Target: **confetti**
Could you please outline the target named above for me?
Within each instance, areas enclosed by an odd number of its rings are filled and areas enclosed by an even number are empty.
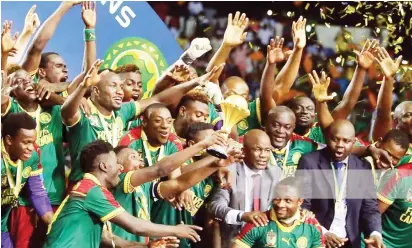
[[[205,32],[206,32],[211,29],[211,26],[210,26],[206,28],[202,31]]]
[[[358,23],[354,26],[357,27],[361,26],[361,23]]]
[[[250,48],[253,49],[253,44],[250,42],[248,43]]]
[[[352,6],[348,5],[345,9],[345,13],[347,14],[351,14],[355,13],[356,9]]]
[[[325,25],[329,28],[330,28],[330,24],[325,22]]]
[[[389,14],[388,19],[389,23],[392,23],[393,22],[391,16]]]
[[[305,11],[306,9],[307,11],[310,6],[310,3],[307,3],[305,7]]]
[[[345,58],[342,58],[341,66],[343,67],[345,63]]]

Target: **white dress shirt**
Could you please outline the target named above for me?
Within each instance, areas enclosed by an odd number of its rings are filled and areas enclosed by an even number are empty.
[[[238,222],[237,220],[237,216],[241,213],[247,212],[251,212],[252,210],[253,198],[253,180],[252,176],[257,174],[258,175],[262,176],[263,170],[254,171],[252,170],[243,162],[243,165],[245,173],[246,178],[245,183],[245,209],[241,210],[235,210],[233,209],[229,211],[225,217],[225,221],[227,224],[236,225],[242,225],[242,222]]]
[[[346,222],[347,206],[345,199],[344,201],[345,209],[345,213],[343,218],[339,218],[336,214],[336,212],[333,220],[330,227],[330,230],[327,230],[325,227],[321,226],[323,235],[329,232],[330,232],[336,235],[341,238],[347,238],[346,226]],[[343,166],[339,169],[341,173],[345,173],[346,166],[347,168],[348,166],[348,156],[345,160],[341,161],[341,162],[345,164],[345,166]],[[343,182],[340,190],[344,190],[343,194],[344,200],[346,197],[346,192],[347,182]],[[371,236],[378,236],[382,238],[382,234],[377,231],[373,231],[370,235]],[[332,161],[331,166],[334,166]],[[335,192],[336,196],[337,192]]]

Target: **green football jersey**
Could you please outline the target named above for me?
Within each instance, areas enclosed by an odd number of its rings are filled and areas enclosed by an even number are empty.
[[[402,157],[398,164],[399,165],[405,164],[408,163],[412,163],[412,143],[410,143],[409,146],[407,153]]]
[[[66,187],[65,174],[65,164],[63,144],[63,130],[64,126],[62,122],[61,113],[61,106],[57,105],[49,108],[42,108],[38,105],[39,110],[32,112],[27,112],[21,107],[15,99],[11,99],[5,115],[9,113],[19,113],[26,112],[36,120],[38,128],[37,129],[37,144],[39,145],[42,156],[40,162],[44,168],[43,174],[45,187],[52,205],[60,205],[65,196]]]
[[[67,127],[68,131],[68,140],[72,163],[72,168],[69,177],[69,181],[76,182],[82,178],[83,174],[80,168],[80,154],[83,147],[93,141],[99,139],[110,142],[107,136],[103,125],[107,126],[108,131],[110,136],[115,137],[114,143],[118,142],[123,135],[124,131],[127,127],[128,122],[137,117],[140,113],[141,108],[138,102],[133,102],[123,103],[120,109],[114,112],[114,116],[102,116],[93,103],[89,100],[89,105],[91,108],[91,114],[88,118],[80,109],[80,118],[76,123],[69,127]],[[100,116],[104,120],[105,124],[100,121]]]
[[[219,121],[221,120],[221,118],[215,107],[212,103],[209,102],[208,104],[209,110],[209,117],[207,122],[214,125]]]
[[[30,158],[26,161],[22,162],[21,167],[21,177],[19,194],[17,198],[16,198],[10,185],[7,173],[7,167],[9,171],[13,184],[18,184],[17,175],[18,164],[10,160],[3,147],[2,146],[1,169],[1,205],[2,209],[1,214],[1,232],[8,232],[8,222],[9,216],[13,208],[19,206],[27,206],[31,205],[29,198],[27,194],[22,194],[22,190],[23,190],[28,178],[33,176],[37,176],[41,175],[43,171],[42,167],[40,163],[40,149],[36,146]]]
[[[101,186],[97,178],[90,174],[86,173],[81,181],[77,183],[56,212],[53,219],[45,244],[42,248],[55,247],[100,247],[101,237],[104,223],[121,214],[124,210],[118,203],[107,189]]]
[[[120,184],[113,190],[113,194],[115,198],[124,209],[129,213],[137,218],[146,220],[150,221],[150,213],[152,206],[153,202],[153,198],[152,193],[155,192],[153,188],[155,184],[152,182],[148,182],[134,188],[130,182],[130,178],[134,171],[131,171],[127,173],[122,173],[120,176]],[[126,240],[131,241],[141,242],[148,243],[148,237],[138,236],[130,233],[118,226],[112,223],[112,229],[114,234]]]
[[[127,146],[137,151],[141,156],[144,160],[145,167],[150,166],[154,164],[159,161],[165,157],[173,154],[184,149],[180,141],[175,134],[171,133],[169,134],[168,141],[159,148],[155,148],[151,147],[149,143],[147,142],[147,138],[141,126],[130,130],[129,130],[119,142],[119,145]],[[144,144],[146,140],[147,147],[146,151]]]
[[[295,221],[293,225],[288,227],[281,224],[277,219],[273,209],[266,212],[269,222],[265,227],[257,227],[250,223],[246,224],[242,229],[235,241],[235,243],[243,247],[252,247],[256,248],[273,247],[309,248],[324,247],[324,241],[322,237],[322,233],[321,228],[318,222],[315,218],[304,220],[304,216],[301,212],[299,219]]]
[[[140,118],[135,119],[137,120],[133,120],[128,123],[128,126],[126,130],[128,130],[138,127],[142,125],[142,119]]]
[[[155,223],[169,225],[176,225],[182,222],[189,225],[193,225],[194,221],[193,219],[196,214],[203,205],[210,194],[212,190],[215,185],[213,180],[210,176],[205,179],[196,185],[192,187],[194,208],[189,210],[188,209],[184,209],[181,211],[173,208],[168,202],[164,200],[160,200],[154,203],[151,214],[152,221]],[[184,248],[191,247],[190,243],[188,239],[180,239],[179,247]],[[186,164],[186,166],[190,166],[191,161]]]
[[[408,248],[412,247],[412,241],[411,237],[412,231],[412,163],[401,165],[394,169],[386,172],[381,179],[378,189],[378,199],[391,206],[382,214],[382,227],[383,233],[382,233],[384,242],[387,248]]]
[[[237,124],[237,131],[239,136],[244,136],[249,130],[256,129],[262,129],[261,112],[260,98],[257,98],[257,99],[253,101],[248,104],[248,108],[250,112],[250,115],[246,118],[241,121]]]
[[[286,147],[279,151],[274,149],[271,154],[269,165],[272,166],[278,166],[282,169],[283,173],[283,177],[294,176],[295,172],[296,172],[297,166],[302,155],[312,152],[318,149],[319,144],[307,138],[293,133]]]

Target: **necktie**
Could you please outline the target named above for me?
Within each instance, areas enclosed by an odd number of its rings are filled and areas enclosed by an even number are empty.
[[[260,211],[260,194],[261,180],[261,176],[258,174],[254,174],[253,176],[252,174],[253,184],[253,211]]]
[[[341,169],[345,166],[345,163],[341,162],[334,162],[333,165],[334,165],[336,178],[339,190],[339,194],[342,189],[342,185],[344,182],[343,183],[344,170]],[[335,196],[338,197],[338,195]],[[346,200],[342,201],[345,202],[345,201]],[[337,195],[337,192],[336,193]]]

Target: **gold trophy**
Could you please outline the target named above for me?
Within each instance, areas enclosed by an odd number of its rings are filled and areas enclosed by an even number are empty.
[[[223,100],[221,104],[221,108],[223,113],[223,125],[221,130],[226,132],[226,139],[231,131],[233,126],[234,126],[239,122],[250,115],[250,112],[248,108],[248,104],[246,100],[242,97],[237,95],[232,95]],[[227,159],[228,157],[227,153],[225,148],[217,145],[215,145],[208,148],[207,152],[213,156],[223,159]]]

